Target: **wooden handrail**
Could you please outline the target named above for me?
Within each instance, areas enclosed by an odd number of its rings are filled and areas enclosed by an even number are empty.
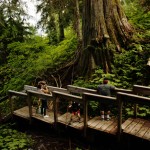
[[[55,96],[63,98],[67,100],[71,101],[71,100],[79,102],[79,101],[82,102],[81,99],[82,101],[82,97],[74,95],[67,93],[66,93],[55,91],[52,92]]]
[[[38,92],[38,91],[27,90],[27,94],[30,94],[30,96],[34,96],[39,98],[48,99],[52,99],[52,95]]]
[[[8,90],[8,94],[10,103],[11,111],[11,116],[13,116],[14,106],[12,96],[20,96],[28,98],[27,97],[27,93],[15,91],[13,90]]]
[[[58,115],[58,104],[59,98],[64,98],[66,100],[71,101],[82,102],[83,104],[82,97],[73,95],[68,93],[59,92],[57,91],[53,91],[52,94],[54,98],[54,113],[55,127],[57,127],[58,118],[57,113]]]
[[[29,110],[30,121],[30,125],[32,123],[32,119],[31,121],[32,115],[32,110],[31,97],[33,96],[47,100],[47,99],[52,100],[53,100],[53,99],[52,95],[38,92],[38,91],[27,90],[28,100],[27,98],[28,102]]]
[[[37,91],[37,87],[28,85],[24,85],[24,89],[25,91],[30,90]]]
[[[84,106],[84,136],[86,137],[87,128],[88,114],[88,102],[91,101],[95,101],[104,103],[115,104],[113,105],[117,104],[116,98],[115,97],[105,96],[97,94],[87,93],[83,93],[82,98],[83,96]]]
[[[88,101],[94,101],[106,103],[116,103],[117,102],[115,97],[106,96],[97,94],[87,93],[86,92],[84,93],[83,94],[86,99],[88,99]]]
[[[150,87],[138,85],[134,85],[133,88],[133,93],[135,94],[139,94],[145,96],[150,96]]]
[[[118,139],[120,140],[121,135],[122,131],[122,126],[121,128],[122,122],[122,112],[123,102],[129,102],[135,104],[135,103],[138,104],[145,104],[150,105],[150,98],[142,96],[140,96],[133,94],[129,94],[121,92],[118,92],[117,94],[118,108],[119,112],[118,119]]]
[[[9,95],[14,96],[27,96],[27,94],[23,92],[19,92],[14,90],[8,90]]]
[[[133,90],[126,89],[116,88],[115,89],[117,95],[117,92],[122,92],[132,94],[133,92]]]
[[[118,92],[117,95],[121,96],[121,101],[125,102],[129,102],[135,104],[133,103],[142,104],[149,104],[150,102],[150,98],[146,97],[133,94],[129,94],[121,92]]]
[[[95,93],[96,95],[97,91],[97,90],[86,88],[75,86],[71,85],[67,85],[67,90],[71,93],[83,94],[85,92],[91,93]]]
[[[47,86],[50,92],[57,91],[66,93],[70,93],[66,90],[68,89],[62,88],[51,86]]]

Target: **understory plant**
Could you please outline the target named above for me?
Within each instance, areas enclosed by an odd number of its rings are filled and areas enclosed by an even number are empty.
[[[0,149],[3,150],[26,150],[32,147],[32,146],[34,142],[31,137],[31,136],[24,134],[26,133],[19,132],[16,130],[12,128],[14,124],[5,124],[0,126]]]

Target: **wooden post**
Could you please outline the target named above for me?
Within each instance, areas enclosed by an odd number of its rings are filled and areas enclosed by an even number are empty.
[[[32,110],[31,99],[31,95],[27,90],[27,98],[29,110],[29,115],[30,125],[32,122]]]
[[[85,95],[83,94],[82,96],[84,104],[84,137],[86,137],[87,132],[87,128],[88,114],[88,102]]]
[[[13,103],[12,94],[10,93],[8,94],[10,103],[11,113],[12,118],[13,116],[13,112],[14,108],[13,107]]]
[[[117,132],[118,136],[118,140],[119,144],[121,140],[122,126],[121,128],[122,122],[122,109],[123,103],[121,99],[121,95],[119,95],[117,94],[118,110],[118,134]]]
[[[134,104],[134,117],[137,118],[137,104]]]
[[[57,127],[58,117],[57,112],[58,114],[58,107],[57,102],[58,104],[58,98],[55,93],[52,94],[54,99],[53,101],[54,107],[54,121],[55,129]]]

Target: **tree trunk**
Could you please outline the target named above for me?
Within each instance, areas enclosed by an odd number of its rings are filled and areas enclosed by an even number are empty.
[[[111,69],[111,65],[113,61],[113,56],[114,52],[121,52],[121,47],[125,48],[125,47],[128,43],[132,35],[132,28],[128,22],[126,17],[122,9],[120,2],[120,0],[84,0],[83,17],[83,48],[81,52],[80,63],[80,67],[83,76],[84,75],[88,74],[89,76],[92,72],[92,70],[99,66],[103,69],[105,73],[111,72],[112,68]]]
[[[60,9],[59,14],[59,41],[62,41],[63,40],[65,36],[64,37],[64,32],[63,19],[62,11]]]
[[[82,39],[82,34],[80,26],[80,17],[79,4],[79,0],[75,0],[75,7],[76,5],[75,9],[76,8],[75,12],[76,16],[76,31],[77,33],[78,41],[81,41]]]

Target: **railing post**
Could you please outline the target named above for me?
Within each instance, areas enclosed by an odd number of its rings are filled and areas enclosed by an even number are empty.
[[[122,126],[122,110],[123,102],[121,98],[121,95],[117,94],[118,110],[118,131],[117,132],[118,136],[118,140],[119,144],[121,141],[121,137],[122,129],[121,124]]]
[[[87,132],[87,128],[88,114],[88,102],[85,95],[83,94],[82,96],[84,104],[84,137],[86,137]]]
[[[30,125],[32,122],[32,110],[31,99],[31,95],[27,90],[27,99],[29,110],[29,115]]]
[[[52,93],[53,97],[54,109],[54,121],[55,129],[57,127],[58,117],[57,112],[58,114],[58,107],[57,102],[58,104],[58,98],[55,93]]]
[[[12,118],[13,116],[13,109],[14,111],[13,102],[12,95],[9,91],[8,95],[10,103],[11,113]]]

